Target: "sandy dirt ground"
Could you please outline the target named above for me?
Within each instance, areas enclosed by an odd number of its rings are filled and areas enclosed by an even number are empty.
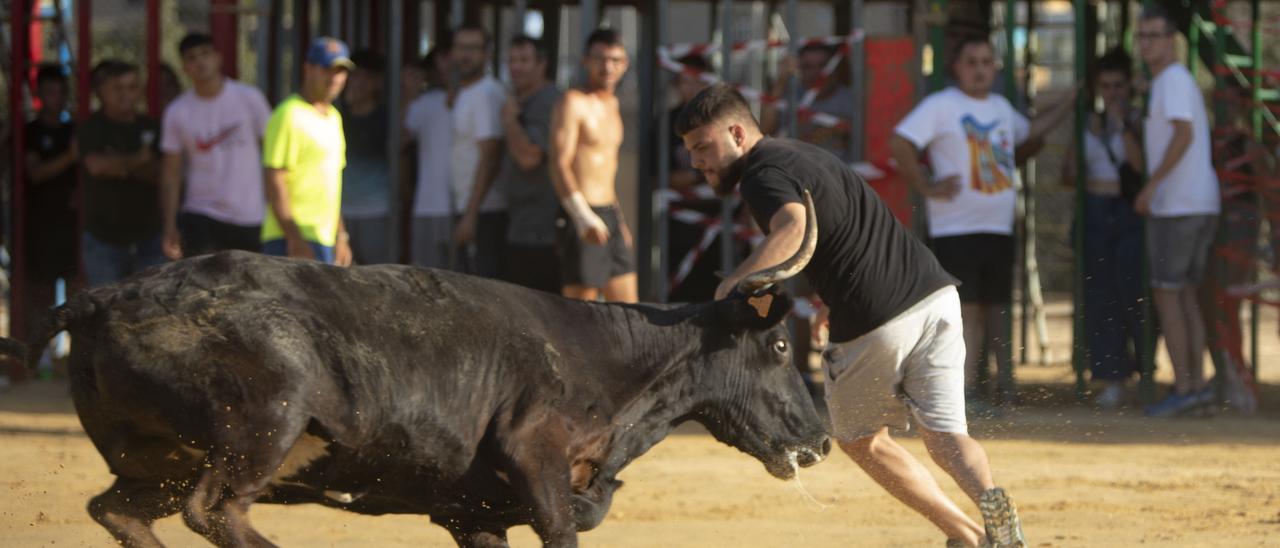
[[[1026,365],[1018,369],[1024,403],[1001,418],[976,422],[971,428],[990,453],[997,480],[1015,495],[1032,546],[1280,546],[1280,348],[1274,311],[1263,316],[1263,407],[1257,416],[1243,417],[1226,412],[1212,418],[1146,420],[1135,407],[1103,412],[1074,402],[1067,365]],[[890,498],[839,453],[799,476],[813,499],[801,493],[796,483],[771,479],[757,461],[713,440],[697,427],[685,427],[626,469],[612,510],[602,526],[580,537],[584,546],[873,546],[941,546],[945,540],[928,523]],[[0,393],[0,546],[111,546],[111,539],[84,511],[86,501],[112,483],[105,465],[81,430],[62,381],[29,382]],[[449,536],[420,516],[365,517],[311,505],[288,507],[261,505],[253,507],[252,520],[269,538],[285,546],[452,546]],[[156,523],[158,535],[171,546],[207,546],[175,516]],[[1067,356],[1069,326],[1061,319],[1050,325],[1055,355]],[[514,546],[538,546],[530,528],[512,530]],[[957,501],[962,494],[935,466],[928,466]],[[907,435],[904,445],[926,461],[921,442]]]

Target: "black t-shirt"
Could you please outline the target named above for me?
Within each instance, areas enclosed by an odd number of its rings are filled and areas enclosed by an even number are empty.
[[[130,179],[86,177],[84,200],[86,223],[85,229],[97,239],[112,245],[126,245],[139,243],[158,236],[161,229],[160,208],[157,183]],[[131,154],[140,151],[144,145],[154,148],[158,157],[159,129],[156,121],[140,114],[131,122],[120,122],[108,118],[100,112],[96,112],[81,124],[77,136],[81,158],[96,153]]]
[[[958,283],[944,271],[930,251],[900,224],[871,188],[839,159],[828,151],[796,140],[764,138],[748,154],[741,186],[741,194],[762,229],[768,232],[770,219],[787,203],[803,203],[802,190],[809,190],[814,200],[818,227],[817,250],[804,272],[831,311],[831,340],[837,342],[852,340],[882,325],[938,289]]]
[[[77,182],[77,173],[74,165],[69,165],[66,169],[47,180],[40,183],[29,182],[27,199],[28,219],[36,230],[42,231],[60,227],[65,227],[73,230],[76,222],[76,213],[73,208],[73,196]],[[32,152],[42,161],[48,161],[65,153],[69,150],[75,131],[74,124],[61,122],[51,127],[36,119],[26,125],[27,149]]]

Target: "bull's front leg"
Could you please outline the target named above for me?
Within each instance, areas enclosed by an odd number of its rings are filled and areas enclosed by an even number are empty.
[[[507,469],[512,487],[531,512],[533,521],[531,525],[546,547],[564,548],[578,546],[576,526],[571,507],[570,469],[565,453],[565,432],[559,428],[531,428],[514,436],[512,442],[503,444],[508,459]]]

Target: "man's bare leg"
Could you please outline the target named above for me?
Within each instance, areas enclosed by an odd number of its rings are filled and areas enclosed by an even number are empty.
[[[612,277],[607,281],[604,290],[605,300],[610,302],[633,303],[638,302],[638,290],[637,275],[633,273]]]
[[[1191,365],[1189,361],[1191,340],[1188,322],[1189,318],[1184,309],[1182,289],[1173,289],[1153,288],[1152,291],[1160,321],[1161,329],[1173,368],[1175,377],[1175,392],[1182,394],[1187,393],[1195,388],[1191,376]]]
[[[1204,387],[1204,354],[1207,342],[1207,332],[1198,297],[1198,286],[1190,286],[1182,290],[1182,302],[1184,313],[1187,319],[1187,361],[1192,389],[1199,390]]]
[[[977,441],[965,434],[935,432],[921,428],[922,438],[932,460],[955,480],[958,486],[976,503],[983,492],[994,487],[986,452]]]
[[[600,289],[598,288],[579,285],[566,285],[562,287],[562,294],[564,297],[587,301],[594,301],[598,300],[600,293]]]
[[[962,304],[961,309],[964,343],[967,350],[965,362],[965,386],[966,396],[977,395],[977,385],[979,367],[986,367],[986,363],[978,363],[986,358],[982,350],[986,335],[985,306],[978,304]]]
[[[995,356],[997,366],[996,381],[997,401],[1000,405],[1008,405],[1014,403],[1016,392],[1012,359],[1012,353],[1006,351],[1011,341],[1011,324],[1007,316],[1010,305],[1004,304],[988,304],[983,306],[983,312],[985,335],[987,339],[986,354]]]
[[[950,539],[959,539],[971,545],[978,545],[985,539],[984,528],[967,516],[942,490],[936,480],[918,460],[891,438],[887,428],[882,428],[877,433],[851,441],[840,441],[839,445],[870,477],[896,498],[923,516],[940,529]]]

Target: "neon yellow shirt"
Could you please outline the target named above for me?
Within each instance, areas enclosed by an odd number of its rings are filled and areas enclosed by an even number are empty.
[[[345,166],[345,141],[340,113],[330,105],[324,114],[295,94],[285,99],[273,112],[265,132],[263,146],[263,166],[287,171],[286,190],[290,209],[304,239],[327,246],[335,246],[340,217],[342,171]],[[262,227],[261,240],[265,242],[284,238],[284,233],[269,206]]]

